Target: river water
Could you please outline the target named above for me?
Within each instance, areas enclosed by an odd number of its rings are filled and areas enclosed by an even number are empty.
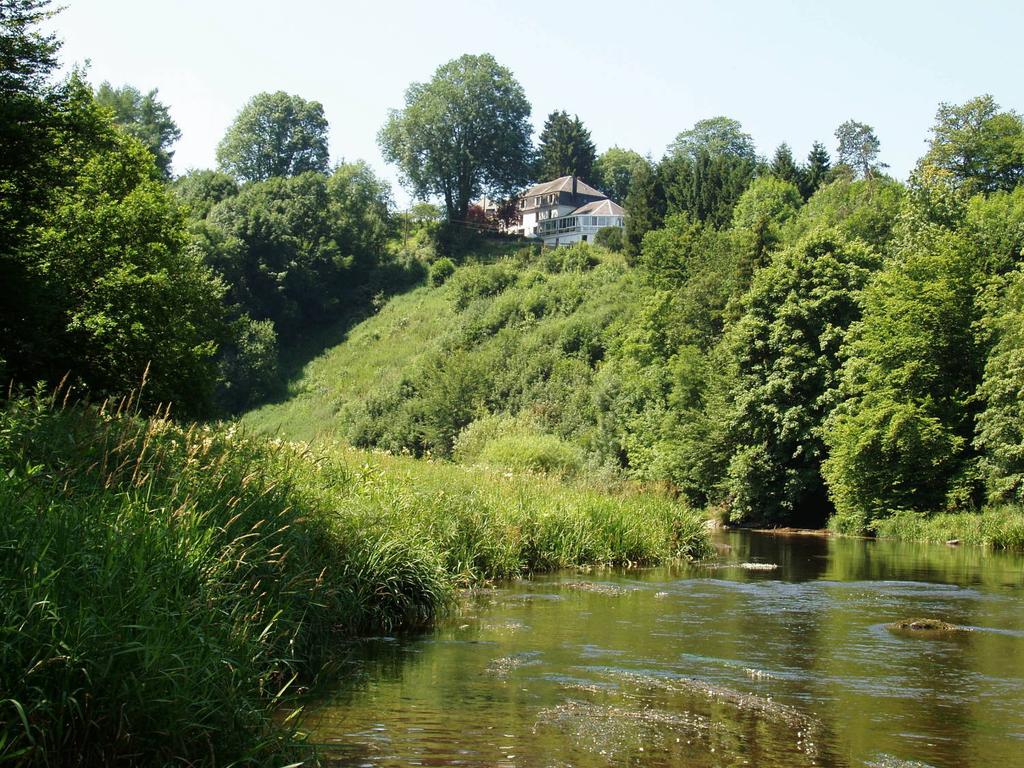
[[[973,548],[743,532],[721,532],[715,535],[719,556],[709,563],[641,570],[564,573],[527,580],[468,596],[460,612],[426,635],[363,640],[348,647],[336,692],[309,705],[302,725],[327,761],[346,766],[741,766],[1024,767],[1024,557]],[[925,637],[894,633],[885,624],[912,617],[929,617],[968,627],[973,631]]]

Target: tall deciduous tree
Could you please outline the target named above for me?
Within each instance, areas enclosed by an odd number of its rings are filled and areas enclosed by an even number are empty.
[[[726,155],[753,161],[757,158],[752,137],[743,131],[741,123],[735,119],[719,116],[698,121],[691,129],[679,133],[674,141],[669,147],[668,152],[669,156],[685,156],[695,161],[701,151],[713,156]]]
[[[597,158],[594,168],[595,182],[600,189],[612,199],[620,203],[624,202],[629,192],[631,181],[634,175],[641,166],[650,167],[649,161],[637,152],[620,148],[616,146],[607,150]]]
[[[778,524],[822,524],[829,511],[819,468],[826,453],[820,427],[838,402],[841,347],[848,327],[861,316],[859,293],[882,260],[862,243],[847,240],[835,231],[813,232],[791,247],[777,253],[770,265],[756,274],[752,288],[744,300],[745,315],[729,332],[725,342],[736,367],[731,425],[735,438],[727,481],[734,519]]]
[[[826,424],[825,439],[831,453],[822,468],[843,529],[864,530],[875,519],[899,510],[932,511],[969,502],[975,486],[970,451],[976,386],[981,379],[982,355],[975,334],[980,261],[962,227],[965,209],[962,195],[956,192],[947,172],[930,169],[917,175],[900,217],[895,256],[864,291],[864,318],[851,332],[843,374],[846,398]]]
[[[596,181],[593,174],[593,168],[596,158],[596,149],[589,133],[578,116],[570,117],[566,111],[554,111],[548,117],[539,138],[537,165],[537,176],[542,180],[548,180],[570,175],[575,175],[591,183]]]
[[[171,117],[167,106],[157,99],[157,88],[143,95],[136,87],[126,85],[116,88],[106,81],[96,90],[96,102],[113,112],[114,122],[140,141],[154,154],[158,167],[166,179],[170,177],[173,152],[170,148],[181,136],[180,130]]]
[[[852,120],[848,120],[838,127],[835,134],[838,143],[837,154],[839,163],[848,166],[859,178],[869,178],[876,174],[883,167],[877,160],[880,149],[880,142],[873,128],[869,125]]]
[[[393,111],[377,137],[385,158],[399,167],[405,185],[420,199],[437,195],[443,199],[450,219],[465,219],[472,199],[483,193],[499,198],[508,197],[529,180],[531,149],[530,107],[523,90],[510,71],[488,54],[467,55],[440,66],[429,83],[413,83],[405,93],[405,109]]]
[[[243,181],[262,181],[274,177],[288,177],[311,171],[327,173],[329,161],[327,137],[328,125],[321,103],[279,91],[274,93],[263,92],[253,97],[238,115],[217,148],[217,159],[220,169]]]
[[[987,192],[1012,189],[1024,180],[1024,120],[1014,111],[1002,111],[991,95],[982,95],[959,105],[943,103],[938,108],[929,149],[922,162],[948,171],[971,192]]]

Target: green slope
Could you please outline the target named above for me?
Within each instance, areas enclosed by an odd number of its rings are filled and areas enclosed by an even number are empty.
[[[242,421],[252,429],[300,440],[332,439],[399,452],[453,455],[465,461],[569,473],[583,466],[598,440],[600,416],[595,398],[604,356],[616,331],[638,306],[638,280],[619,256],[599,249],[577,247],[459,267],[442,287],[422,287],[394,298],[376,315],[353,327],[343,342],[308,363],[290,385],[288,399],[250,412]]]

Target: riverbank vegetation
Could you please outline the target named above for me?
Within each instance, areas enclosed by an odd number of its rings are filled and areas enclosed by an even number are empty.
[[[246,435],[233,426],[183,425],[159,415],[140,419],[131,400],[94,406],[62,406],[58,396],[13,397],[0,412],[0,552],[0,630],[2,634],[0,755],[31,765],[145,762],[268,761],[291,748],[287,730],[271,725],[271,716],[314,679],[337,638],[358,633],[406,630],[425,625],[452,603],[457,589],[557,568],[602,564],[639,565],[707,554],[707,538],[700,515],[663,497],[634,493],[612,495],[529,475],[510,475],[334,447],[330,450]]]
[[[57,79],[59,41],[39,31],[51,14],[46,0],[0,0],[0,375],[5,383],[0,410],[0,758],[27,764],[272,761],[291,746],[268,716],[313,679],[336,636],[423,626],[448,605],[456,589],[564,566],[646,564],[704,554],[707,540],[697,508],[744,526],[828,525],[838,531],[1024,548],[1024,336],[1024,119],[987,96],[939,106],[926,153],[906,182],[887,177],[872,126],[851,119],[838,127],[835,160],[818,141],[801,164],[785,143],[764,159],[736,119],[713,116],[681,131],[659,160],[614,146],[600,156],[581,117],[560,109],[549,115],[539,149],[531,146],[529,101],[511,72],[489,55],[461,56],[409,90],[378,138],[414,194],[438,199],[396,213],[389,186],[362,161],[330,163],[323,105],[283,91],[257,94],[244,105],[218,147],[218,167],[174,175],[172,143],[181,135],[155,90],[88,82],[82,70]],[[573,174],[625,201],[628,225],[571,247],[550,249],[500,231],[523,184],[554,172]],[[473,203],[484,195],[501,198],[495,213]]]

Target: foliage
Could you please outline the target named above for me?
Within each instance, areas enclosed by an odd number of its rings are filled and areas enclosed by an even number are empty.
[[[455,272],[455,266],[451,259],[443,257],[431,264],[428,273],[428,281],[431,286],[437,287],[444,284],[447,280]]]
[[[826,181],[829,177],[831,169],[831,160],[826,147],[821,142],[815,141],[812,146],[801,174],[801,192],[805,200],[809,199]]]
[[[769,167],[769,173],[776,178],[799,187],[803,187],[803,175],[793,158],[792,152],[788,144],[784,143],[778,147]]]
[[[860,178],[870,178],[877,174],[882,166],[878,164],[877,159],[880,149],[880,142],[871,126],[849,119],[838,127],[835,134],[838,143],[837,150],[837,157],[840,164],[849,167]]]
[[[594,165],[594,183],[611,199],[622,204],[626,199],[630,189],[633,177],[640,167],[651,165],[648,160],[636,152],[613,146],[598,157]]]
[[[694,156],[682,153],[666,157],[660,165],[658,171],[664,187],[668,213],[684,212],[702,222],[708,222],[717,226],[726,226],[732,218],[733,206],[754,178],[757,170],[757,162],[750,156],[723,152],[713,153],[700,148]]]
[[[405,109],[392,111],[378,137],[385,159],[398,166],[405,183],[415,196],[425,198],[435,195],[443,198],[449,219],[465,219],[471,201],[484,193],[493,198],[508,198],[528,180],[531,148],[530,106],[521,87],[509,70],[501,66],[488,54],[476,56],[466,54],[439,67],[429,83],[414,83],[405,91]]]
[[[157,99],[157,89],[152,89],[144,95],[135,87],[127,85],[116,88],[105,81],[96,91],[96,101],[99,105],[112,111],[114,122],[138,140],[153,153],[158,167],[165,178],[170,178],[173,152],[170,148],[181,136],[181,132],[171,117],[167,106]]]
[[[625,222],[625,245],[624,249],[627,259],[635,261],[640,253],[642,242],[646,233],[661,226],[666,210],[664,187],[657,171],[648,164],[644,164],[636,169],[632,177],[624,208],[628,215]]]
[[[233,177],[221,172],[210,170],[193,170],[175,180],[172,185],[172,189],[186,209],[192,219],[205,219],[214,206],[224,200],[238,194],[239,186]]]
[[[241,412],[262,402],[280,386],[278,339],[272,322],[268,320],[254,321],[246,314],[234,321],[230,341],[225,345],[220,358],[221,380],[220,404],[223,410],[229,413]]]
[[[1014,111],[1002,112],[992,96],[986,94],[969,100],[962,105],[941,103],[937,111],[928,150],[921,162],[950,172],[959,183],[965,185],[970,192],[1011,191],[1024,179],[1024,120]]]
[[[600,228],[594,237],[594,244],[606,248],[614,252],[620,252],[624,249],[625,241],[624,228],[616,226],[611,226]]]
[[[223,331],[219,309],[223,288],[188,245],[183,218],[171,194],[161,182],[151,154],[137,140],[113,128],[107,112],[95,104],[90,88],[73,76],[47,117],[53,142],[45,161],[25,183],[37,186],[38,208],[21,199],[26,208],[4,214],[34,222],[18,245],[4,255],[4,270],[12,278],[4,284],[3,355],[13,376],[20,381],[57,381],[66,375],[98,395],[134,389],[148,376],[144,397],[148,404],[175,402],[182,413],[208,410],[216,371],[214,355]]]
[[[769,266],[757,273],[750,291],[743,300],[745,314],[729,331],[724,344],[735,362],[731,422],[735,448],[730,460],[727,485],[733,519],[776,524],[825,520],[827,512],[819,467],[826,454],[819,427],[838,403],[841,349],[848,327],[861,316],[859,293],[881,261],[877,255],[860,243],[847,240],[834,231],[813,232],[791,247],[777,253]]]
[[[577,176],[590,183],[596,183],[594,168],[596,158],[596,149],[591,139],[590,133],[576,115],[570,118],[567,112],[557,110],[548,115],[540,135],[535,176],[542,180],[549,180],[571,175]]]
[[[244,186],[237,195],[224,199],[210,210],[205,238],[207,260],[228,285],[228,299],[256,320],[271,319],[282,338],[293,338],[303,328],[334,319],[354,305],[367,304],[370,298],[365,293],[365,277],[381,256],[389,232],[388,189],[363,163],[339,165],[330,178],[310,171],[290,178],[276,177]]]
[[[1024,388],[1024,273],[1019,269],[1008,276],[1005,294],[989,324],[995,335],[995,342],[985,365],[984,376],[978,392],[985,408],[978,416],[974,446],[982,453],[981,470],[985,481],[988,499],[993,502],[1023,502],[1024,498],[1024,400],[1020,397]]]
[[[639,495],[612,497],[587,488],[563,486],[537,477],[519,478],[335,449],[313,453],[307,446],[247,437],[234,428],[179,427],[164,419],[142,421],[113,406],[52,408],[53,397],[8,400],[0,411],[0,540],[6,544],[0,567],[1,668],[0,757],[25,765],[144,763],[285,764],[301,756],[280,716],[296,705],[299,686],[311,680],[344,635],[420,627],[447,607],[456,588],[544,569],[600,563],[654,563],[674,557],[703,555],[709,547],[699,516],[666,499]]]
[[[815,228],[826,227],[836,228],[849,238],[859,239],[884,254],[889,246],[905,194],[903,185],[883,177],[855,181],[847,178],[840,178],[819,188],[800,210],[797,216],[791,219],[784,236],[788,241],[794,241]]]
[[[254,96],[241,110],[217,147],[217,160],[219,169],[243,181],[265,181],[272,178],[296,176],[308,172],[327,173],[329,158],[327,140],[328,125],[321,103],[307,100],[278,90],[274,93],[262,92]]]
[[[918,176],[902,213],[895,256],[865,292],[863,321],[852,331],[843,375],[846,400],[836,410],[825,431],[830,455],[822,469],[843,525],[864,528],[874,520],[900,510],[928,511],[970,504],[975,494],[976,477],[969,450],[973,422],[973,394],[981,373],[981,355],[972,328],[976,320],[975,293],[979,275],[970,241],[958,230],[965,204],[941,174]]]
[[[668,156],[673,158],[684,157],[695,162],[703,152],[712,157],[728,156],[737,159],[753,162],[756,158],[753,140],[749,134],[743,132],[741,123],[734,119],[722,116],[699,120],[692,128],[680,133],[669,147]]]
[[[755,267],[759,267],[766,263],[768,255],[780,243],[785,225],[795,216],[803,203],[799,190],[794,184],[772,175],[754,179],[740,197],[733,210],[732,223],[733,229],[741,233],[748,244],[749,258],[748,274],[752,274]]]

